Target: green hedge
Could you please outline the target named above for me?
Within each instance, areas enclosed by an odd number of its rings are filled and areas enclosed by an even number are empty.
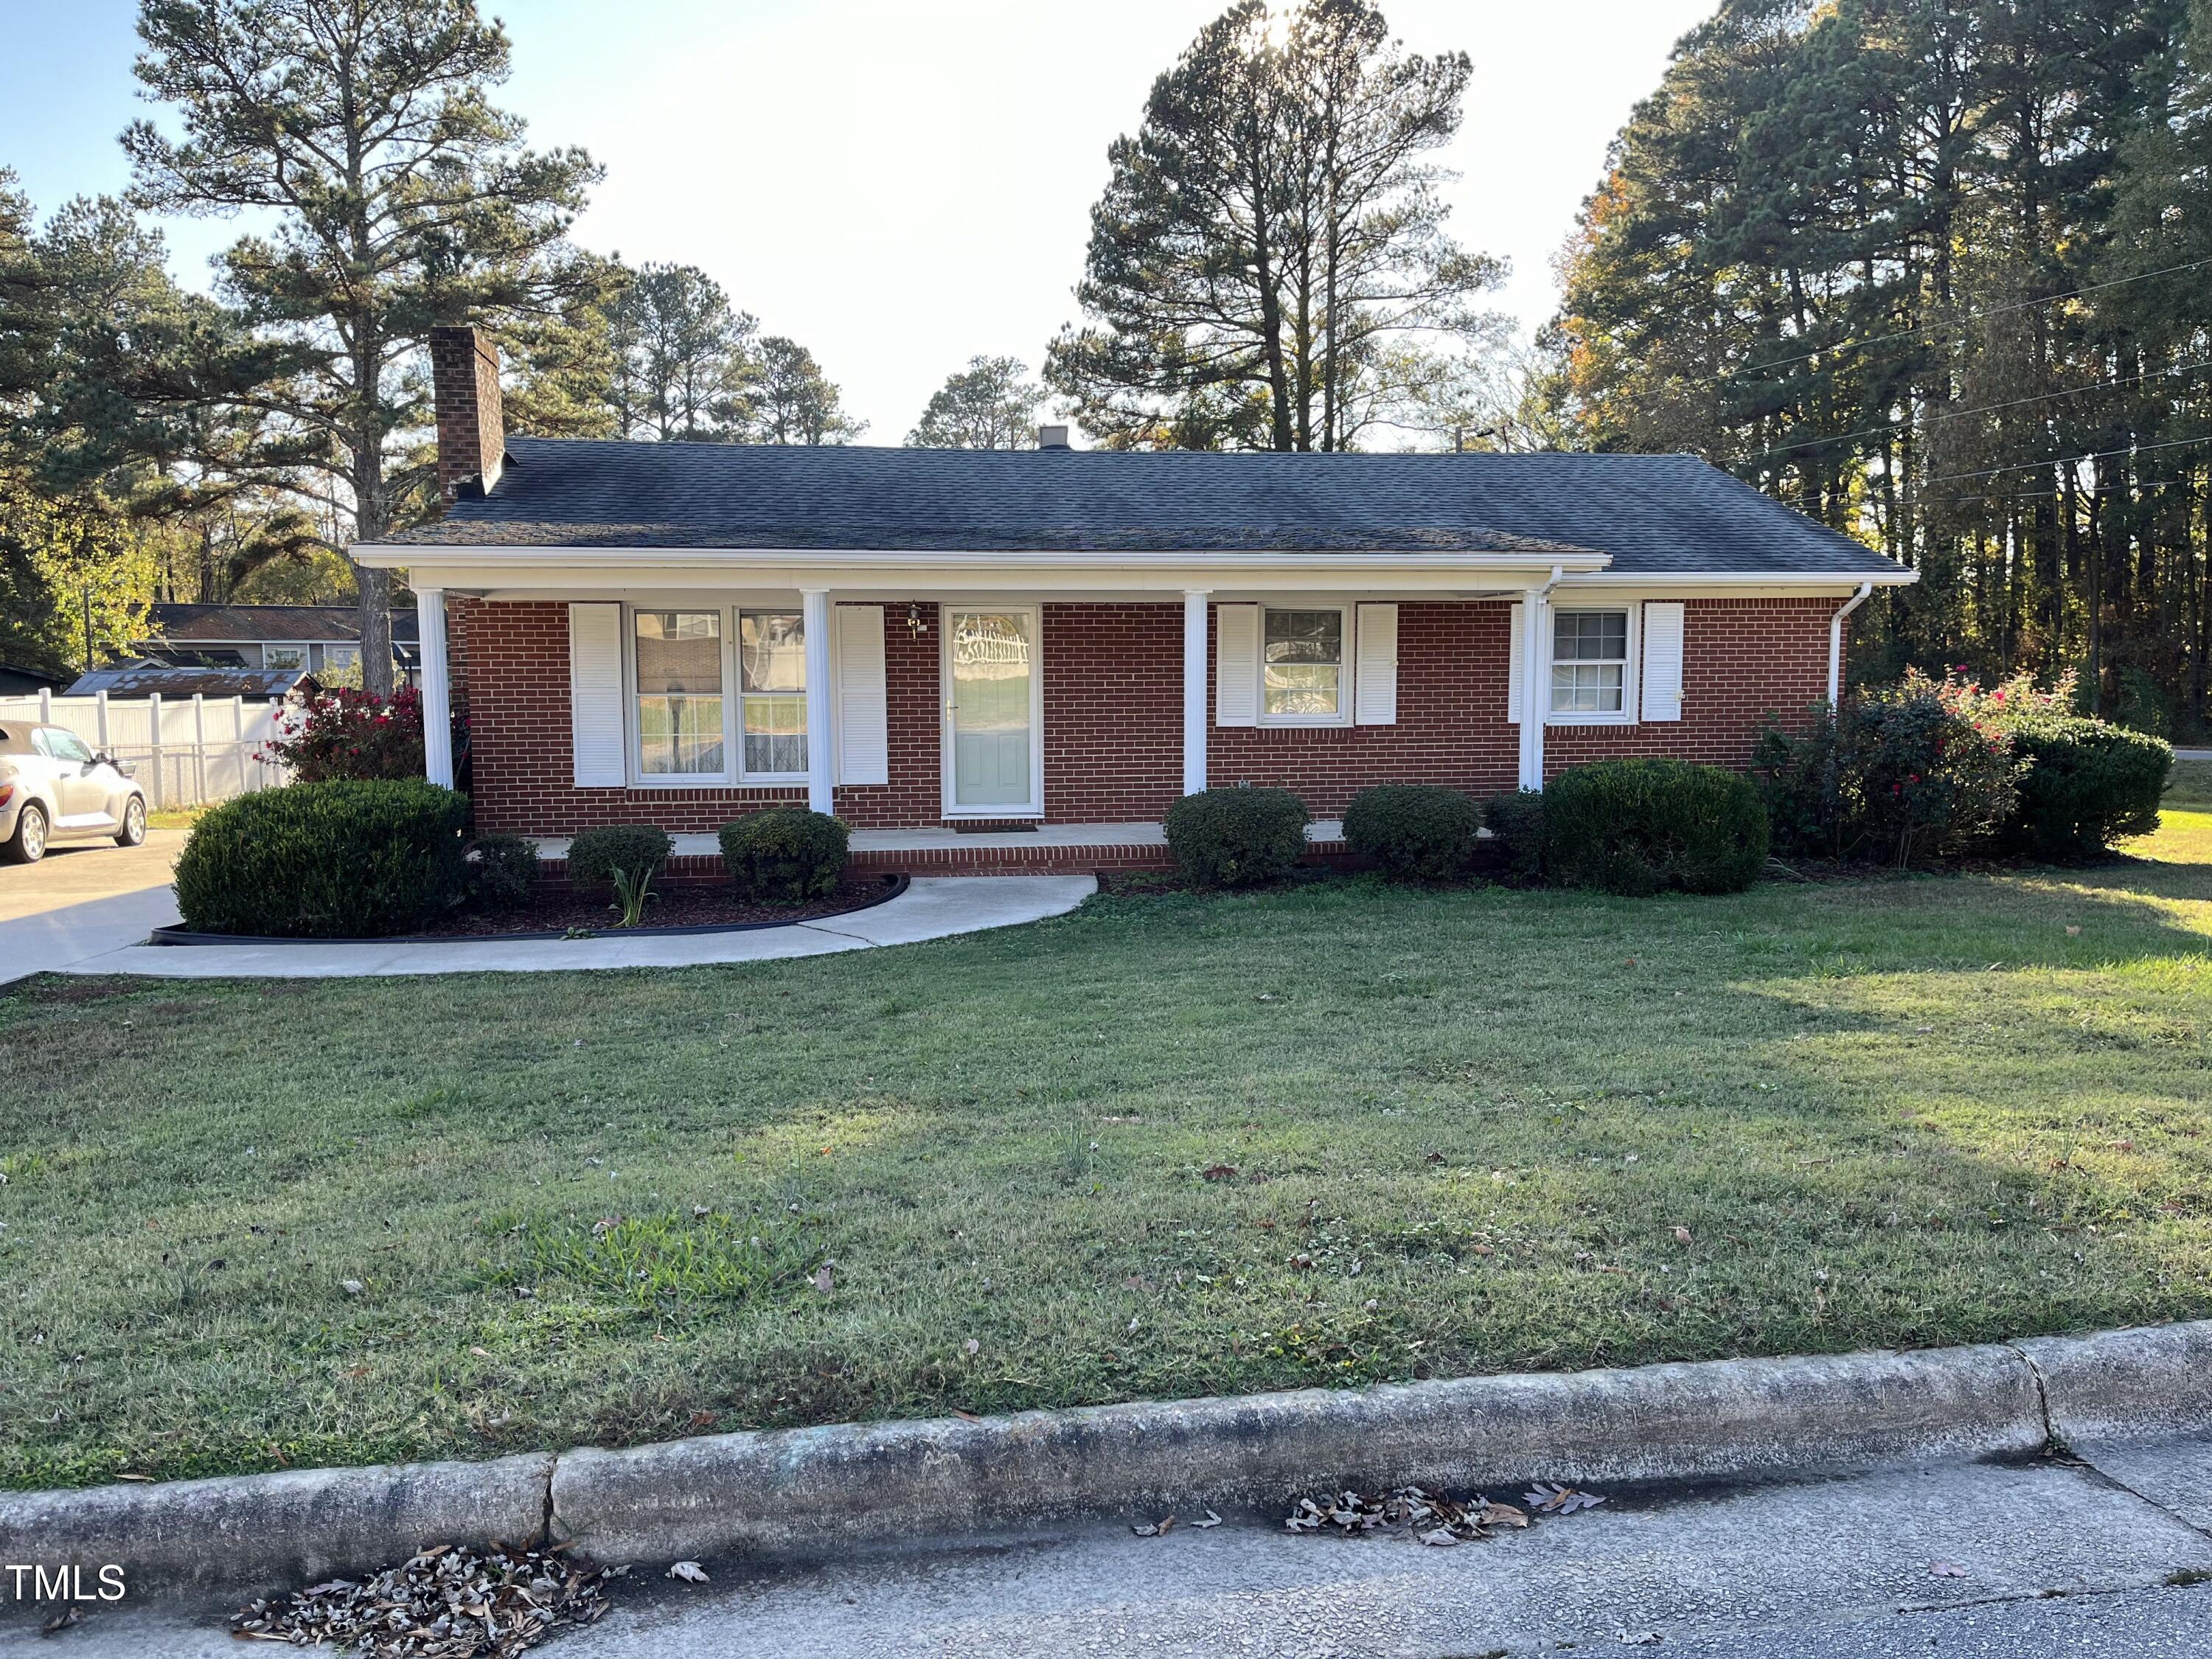
[[[2033,858],[2064,860],[2093,858],[2109,850],[2118,839],[2156,830],[2160,801],[2172,761],[2172,747],[2158,738],[2102,720],[2054,713],[2038,713],[2008,723],[2014,757],[2027,762],[2013,814],[1999,835],[2006,849]]]
[[[673,854],[673,838],[666,832],[649,825],[599,826],[578,832],[571,841],[566,860],[568,878],[574,889],[611,884],[616,871],[657,872]]]
[[[757,811],[720,829],[719,837],[724,866],[740,894],[765,902],[797,904],[835,891],[849,862],[849,830],[839,818],[799,807],[775,807]]]
[[[1304,830],[1310,816],[1302,799],[1281,788],[1215,788],[1181,798],[1168,811],[1165,821],[1166,839],[1179,871],[1198,884],[1211,887],[1245,886],[1286,878],[1303,860],[1306,848]]]
[[[467,797],[418,779],[303,782],[235,799],[210,810],[197,821],[176,866],[173,883],[185,927],[196,931],[234,934],[319,938],[382,937],[416,931],[444,916],[465,902],[467,872],[462,837],[468,811]]]
[[[1741,891],[1757,879],[1767,858],[1769,834],[1767,811],[1751,781],[1725,769],[1657,757],[1601,762],[1569,769],[1551,783],[1544,804],[1544,862],[1550,880],[1638,896],[1672,889],[1696,893]]]
[[[468,895],[472,906],[483,910],[513,910],[527,907],[535,896],[538,880],[539,856],[535,841],[510,833],[479,836],[469,847],[467,871]]]
[[[1346,842],[1352,851],[1371,858],[1384,874],[1399,880],[1448,881],[1463,875],[1473,862],[1479,843],[1481,813],[1474,800],[1456,790],[1431,785],[1396,784],[1369,787],[1353,797],[1343,817]]]
[[[1544,793],[1529,788],[1494,793],[1482,804],[1483,825],[1489,830],[1509,873],[1522,879],[1536,880],[1544,875]]]

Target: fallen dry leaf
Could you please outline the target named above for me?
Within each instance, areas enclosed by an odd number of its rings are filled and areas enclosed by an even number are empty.
[[[1238,1174],[1236,1167],[1222,1164],[1218,1164],[1201,1170],[1201,1178],[1210,1182],[1232,1179]]]
[[[1606,1502],[1603,1497],[1554,1483],[1538,1482],[1534,1489],[1523,1494],[1524,1500],[1535,1513],[1565,1516],[1581,1509],[1595,1507]]]
[[[1956,1562],[1947,1559],[1939,1559],[1930,1564],[1929,1571],[1930,1577],[1949,1578],[1965,1578],[1969,1576],[1966,1568]]]
[[[697,1561],[683,1560],[673,1563],[666,1571],[667,1577],[694,1584],[703,1584],[710,1582],[708,1575]]]
[[[1690,1229],[1685,1226],[1677,1226],[1673,1230],[1675,1240],[1681,1245],[1689,1246],[1693,1243],[1693,1237]]]

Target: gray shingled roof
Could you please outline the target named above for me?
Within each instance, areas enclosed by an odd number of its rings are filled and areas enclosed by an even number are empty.
[[[358,607],[351,605],[301,605],[248,603],[216,604],[161,602],[151,605],[145,637],[179,642],[305,641],[357,642],[360,635]],[[413,641],[418,637],[418,614],[410,607],[392,612],[392,638]]]
[[[1267,454],[1051,450],[1000,452],[852,447],[787,447],[514,438],[504,472],[491,493],[463,497],[443,522],[393,536],[392,543],[474,546],[709,547],[876,550],[1441,551],[1612,554],[1617,573],[1770,572],[1848,576],[1894,573],[1896,565],[1692,456],[1602,454]]]

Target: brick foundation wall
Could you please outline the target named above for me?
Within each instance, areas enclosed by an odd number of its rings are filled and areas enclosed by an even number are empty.
[[[1245,782],[1297,788],[1317,816],[1337,816],[1359,788],[1383,781],[1431,781],[1480,793],[1512,787],[1517,772],[1517,730],[1505,720],[1510,607],[1496,602],[1401,602],[1399,612],[1398,722],[1392,726],[1209,728],[1209,778],[1216,787]],[[566,605],[561,602],[452,602],[453,655],[465,666],[477,820],[482,828],[556,835],[604,823],[650,822],[678,833],[710,831],[749,809],[805,800],[803,787],[577,790],[571,782]],[[1045,793],[1049,823],[1157,821],[1181,792],[1181,605],[1170,604],[1045,604],[1042,617]],[[1684,719],[1680,722],[1619,727],[1549,727],[1547,775],[1579,762],[1623,755],[1663,754],[1735,767],[1745,764],[1765,714],[1794,718],[1826,694],[1827,623],[1838,601],[1827,599],[1690,599],[1686,612]],[[928,825],[941,821],[939,607],[919,604],[924,632],[914,634],[902,600],[885,607],[890,782],[836,790],[836,811],[858,828]]]

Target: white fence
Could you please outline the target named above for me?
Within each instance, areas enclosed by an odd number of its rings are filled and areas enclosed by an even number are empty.
[[[110,701],[105,691],[90,696],[56,696],[44,691],[33,696],[0,697],[0,720],[31,720],[69,728],[95,749],[131,764],[154,811],[213,803],[286,782],[286,769],[256,758],[260,749],[275,737],[282,703],[240,697],[168,699],[153,694],[143,699]]]

